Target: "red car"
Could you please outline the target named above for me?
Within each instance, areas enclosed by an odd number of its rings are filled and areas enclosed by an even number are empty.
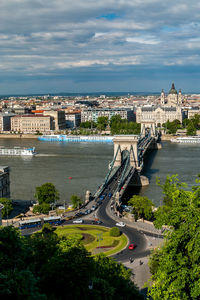
[[[131,250],[135,249],[136,245],[134,244],[130,244],[128,248],[130,249],[128,250]]]

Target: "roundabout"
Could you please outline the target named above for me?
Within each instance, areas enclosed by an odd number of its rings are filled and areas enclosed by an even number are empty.
[[[85,225],[67,225],[62,227],[58,227],[55,232],[59,237],[65,236],[77,239],[77,241],[81,241],[84,246],[92,255],[96,255],[103,252],[106,256],[114,255],[120,252],[126,248],[128,243],[128,239],[125,234],[121,233],[119,237],[114,237],[110,235],[110,228],[102,226],[89,225],[83,224]]]

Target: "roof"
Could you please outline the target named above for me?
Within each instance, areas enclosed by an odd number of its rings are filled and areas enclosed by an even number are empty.
[[[169,92],[169,94],[177,94],[177,89],[176,91],[175,86],[173,82],[172,85],[172,86]]]

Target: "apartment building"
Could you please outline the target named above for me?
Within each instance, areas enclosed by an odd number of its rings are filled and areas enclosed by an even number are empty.
[[[66,113],[65,114],[66,128],[74,128],[79,127],[79,126],[81,122],[81,113],[79,112],[68,112]]]
[[[124,108],[117,109],[119,108],[113,109],[109,109],[107,108],[103,109],[97,108],[95,109],[91,108],[87,108],[89,109],[84,109],[81,113],[81,122],[92,121],[97,122],[98,117],[103,117],[101,116],[108,117],[108,119],[111,119],[111,117],[116,115],[120,115],[122,119],[125,119],[129,121],[135,121],[135,116],[133,110]]]
[[[53,119],[53,130],[61,130],[66,129],[65,112],[66,111],[60,110],[44,110],[43,113],[44,116],[51,116]]]
[[[11,117],[12,117],[15,115],[11,113],[0,113],[0,130],[1,132],[6,131],[10,131],[11,129]]]
[[[188,113],[187,111],[188,115],[188,119],[189,119],[193,118],[196,114],[200,115],[200,108],[198,107],[194,107],[190,109],[188,109]]]

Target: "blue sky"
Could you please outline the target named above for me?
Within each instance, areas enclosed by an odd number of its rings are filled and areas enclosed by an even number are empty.
[[[103,91],[158,92],[163,88],[167,92],[174,81],[177,89],[181,88],[183,93],[200,92],[199,82],[200,72],[200,2],[192,0],[161,1],[155,0],[103,0],[99,1],[89,0],[0,0],[0,94],[56,93],[61,92],[99,92]]]

